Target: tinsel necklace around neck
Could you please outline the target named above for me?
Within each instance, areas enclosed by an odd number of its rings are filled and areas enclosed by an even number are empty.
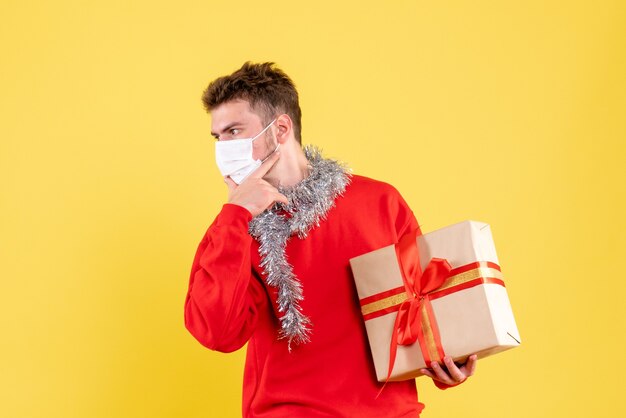
[[[286,245],[290,237],[295,234],[300,239],[304,239],[313,227],[319,226],[335,203],[336,198],[343,194],[351,178],[348,168],[336,161],[323,158],[319,149],[309,144],[303,149],[309,164],[309,175],[296,185],[288,188],[278,187],[279,192],[287,197],[289,204],[277,203],[251,220],[248,231],[259,243],[260,265],[265,275],[267,285],[276,287],[278,311],[282,313],[279,339],[287,338],[289,352],[293,343],[300,344],[309,342],[312,324],[309,318],[303,313],[299,303],[304,299],[302,286],[286,258]]]

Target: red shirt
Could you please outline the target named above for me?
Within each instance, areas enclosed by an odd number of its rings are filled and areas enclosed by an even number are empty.
[[[396,189],[385,183],[354,175],[344,194],[337,199],[326,220],[310,231],[307,238],[290,237],[286,249],[287,258],[303,287],[302,312],[312,320],[311,342],[292,346],[292,351],[288,353],[286,340],[277,340],[279,325],[275,289],[265,284],[259,263],[258,244],[248,233],[248,224],[252,217],[249,211],[239,205],[225,204],[200,243],[193,263],[185,308],[185,326],[198,341],[209,349],[225,352],[235,351],[248,342],[243,385],[243,417],[417,417],[424,406],[418,402],[415,381],[389,382],[379,398],[375,398],[382,384],[377,382],[349,261],[354,257],[394,243],[405,233],[419,228],[414,215]]]

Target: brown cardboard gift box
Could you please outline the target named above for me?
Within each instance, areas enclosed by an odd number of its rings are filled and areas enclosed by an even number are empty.
[[[425,360],[441,361],[443,354],[451,356],[455,361],[462,361],[472,354],[484,357],[518,346],[521,341],[504,284],[489,225],[481,222],[464,221],[424,235],[404,237],[404,241],[360,256],[350,260],[364,318],[377,378],[381,382],[386,380],[391,358],[396,354],[389,380],[393,381],[410,379],[421,375],[419,369],[428,367]],[[393,348],[392,340],[408,333],[419,336],[411,343],[402,342]],[[434,283],[431,275],[434,271],[439,278],[435,289],[426,289]],[[452,271],[442,271],[442,266],[447,265]]]

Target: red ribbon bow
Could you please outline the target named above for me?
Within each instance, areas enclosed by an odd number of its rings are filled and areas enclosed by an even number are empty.
[[[407,296],[406,300],[401,303],[394,325],[390,348],[390,358],[388,372],[385,385],[388,381],[394,367],[398,345],[412,345],[416,340],[420,342],[420,347],[427,365],[431,362],[426,346],[421,317],[421,311],[423,306],[432,313],[428,294],[441,287],[450,274],[451,267],[447,260],[439,258],[432,258],[422,273],[420,264],[419,251],[417,245],[417,230],[405,235],[395,246],[396,253],[400,268]],[[434,322],[431,326],[436,334],[436,341],[440,340]],[[436,346],[442,357],[444,353],[440,343]]]

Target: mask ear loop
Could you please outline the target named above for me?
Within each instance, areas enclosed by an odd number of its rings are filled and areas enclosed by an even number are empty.
[[[255,136],[252,139],[252,141],[256,140],[257,138],[270,128],[270,126],[278,119],[276,118],[275,118],[260,132]]]
[[[279,149],[280,144],[277,140],[277,145],[276,147],[265,159],[261,160],[261,163],[265,162],[268,159]],[[267,127],[262,130],[253,140],[254,140],[269,128],[277,119],[276,117],[273,121],[269,123]]]

